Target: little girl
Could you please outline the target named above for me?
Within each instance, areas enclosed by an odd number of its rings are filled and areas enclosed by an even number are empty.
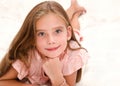
[[[75,39],[77,34],[77,38],[80,35],[76,33],[77,29],[78,31],[79,25],[73,24],[75,23],[74,21],[78,22],[78,18],[83,11],[79,9],[84,9],[75,4],[78,2],[76,0],[72,0],[73,3],[66,13],[62,6],[58,3],[54,1],[46,1],[42,2],[34,7],[27,16],[20,30],[12,42],[10,46],[8,51],[4,57],[0,65],[0,86],[40,86],[44,85],[51,86],[75,86],[76,82],[80,80],[82,66],[84,65],[88,57],[88,54],[84,48],[80,45],[79,38]],[[77,27],[75,33],[74,30],[77,25]],[[73,11],[68,11],[71,10]]]

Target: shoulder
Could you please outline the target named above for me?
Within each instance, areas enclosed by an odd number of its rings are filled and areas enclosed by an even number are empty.
[[[73,50],[69,49],[66,54],[67,54],[68,58],[67,56],[68,60],[69,60],[82,59],[80,60],[87,59],[89,58],[89,56],[88,52],[84,49],[79,49]]]
[[[84,49],[77,49],[73,50],[68,48],[63,60],[63,74],[65,75],[69,75],[83,67],[86,63],[89,57],[88,52]],[[77,48],[78,46],[78,45],[75,41],[71,41],[71,45],[73,48]]]
[[[28,66],[22,61],[18,59],[18,60],[15,61],[12,65],[12,66],[18,73],[18,77],[20,80],[27,76],[28,74],[31,75],[28,73],[35,72],[38,68],[39,70],[40,65],[42,64],[42,60],[37,51],[33,51],[35,52],[29,52],[29,57],[28,55],[29,63],[28,61],[29,65]]]

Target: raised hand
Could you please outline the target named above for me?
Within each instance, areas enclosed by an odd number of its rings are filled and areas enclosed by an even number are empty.
[[[56,84],[62,83],[63,79],[64,80],[62,72],[61,63],[59,60],[59,58],[55,58],[53,59],[48,59],[43,65],[43,69],[48,77],[49,77],[52,83],[54,84],[58,83]]]

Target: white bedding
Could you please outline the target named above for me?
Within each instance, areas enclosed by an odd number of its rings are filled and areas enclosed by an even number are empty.
[[[84,66],[83,75],[81,82],[78,83],[77,86],[120,86],[120,9],[119,11],[120,5],[120,0],[78,0],[80,4],[84,6],[87,10],[87,14],[81,17],[80,21],[81,23],[81,31],[84,38],[84,41],[82,42],[83,46],[85,46],[89,52],[91,57],[90,58],[87,64]],[[2,58],[8,47],[10,43],[20,27],[25,17],[32,7],[34,6],[39,2],[44,0],[1,0],[0,3],[0,59]],[[65,9],[69,6],[70,2],[70,0],[55,0],[61,3]],[[64,3],[62,2],[65,1]],[[64,4],[67,3],[69,4]]]

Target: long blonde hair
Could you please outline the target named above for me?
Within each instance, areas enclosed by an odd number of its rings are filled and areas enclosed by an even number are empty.
[[[72,27],[70,23],[70,21],[67,14],[66,13],[62,6],[58,3],[54,1],[45,1],[35,6],[29,13],[25,19],[22,26],[19,31],[16,35],[11,44],[8,51],[5,55],[3,59],[0,64],[0,77],[6,73],[10,68],[12,63],[18,59],[22,61],[24,61],[22,62],[26,64],[25,65],[29,67],[30,64],[28,60],[28,51],[34,49],[35,47],[35,39],[36,41],[35,36],[36,32],[35,30],[36,26],[35,25],[38,19],[40,19],[41,16],[46,15],[50,12],[54,13],[60,17],[64,20],[67,26],[71,26]],[[82,48],[80,44],[77,41],[74,34],[73,29],[72,31],[72,36],[70,40],[68,42],[71,40],[73,40],[77,42],[80,47],[81,48]],[[81,68],[78,72],[77,77],[77,81],[79,81],[81,76]]]

